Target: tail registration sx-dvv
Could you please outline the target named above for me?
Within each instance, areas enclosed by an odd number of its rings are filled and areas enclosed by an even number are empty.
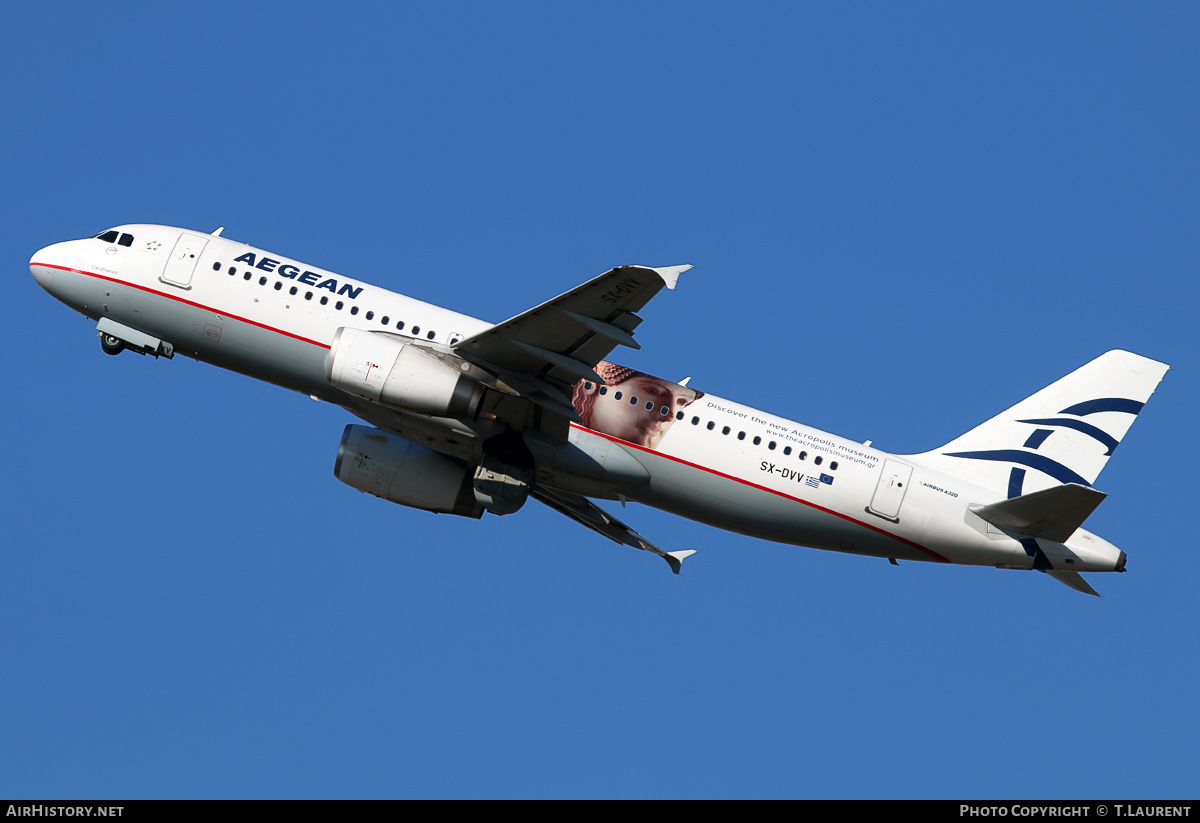
[[[1043,571],[1079,591],[1096,594],[1080,573],[1125,571],[1126,553],[1081,526],[1106,495],[1091,486],[1167,370],[1167,365],[1125,351],[1110,351],[946,445],[924,454],[893,455],[676,383],[608,361],[616,346],[639,348],[633,337],[641,309],[664,287],[672,290],[685,267],[618,267],[502,323],[494,325],[219,236],[156,225],[124,225],[89,238],[50,245],[34,254],[29,266],[36,281],[54,297],[95,321],[105,352],[132,351],[171,358],[176,352],[335,403],[370,425],[347,425],[334,463],[336,478],[361,491],[413,508],[476,518],[517,512],[531,497],[616,542],[661,555],[676,573],[689,551],[665,551],[591,501],[597,499],[638,502],[734,532],[783,543],[877,557]]]

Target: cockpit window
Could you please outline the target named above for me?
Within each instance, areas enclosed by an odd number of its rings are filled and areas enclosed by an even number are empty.
[[[126,233],[121,233],[114,229],[105,232],[95,237],[106,243],[116,243],[125,247],[131,247],[134,240],[133,235]]]

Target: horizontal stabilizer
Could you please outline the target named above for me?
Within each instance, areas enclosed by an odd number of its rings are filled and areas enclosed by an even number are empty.
[[[971,506],[970,510],[984,520],[1002,529],[1063,544],[1082,524],[1106,497],[1104,493],[1083,485],[1070,483],[1052,487],[995,503]]]
[[[1045,570],[1045,573],[1062,583],[1080,592],[1094,596],[1099,597],[1099,593],[1085,581],[1081,574],[1072,571],[1050,570]]]

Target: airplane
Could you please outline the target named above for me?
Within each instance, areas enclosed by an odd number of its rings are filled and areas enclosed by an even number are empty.
[[[29,261],[35,282],[57,299],[95,322],[102,349],[111,356],[126,351],[168,360],[178,353],[336,404],[369,425],[347,424],[336,453],[334,476],[357,490],[412,508],[473,518],[516,513],[530,497],[615,542],[662,556],[676,574],[693,550],[664,550],[592,501],[638,502],[726,530],[774,542],[887,559],[1038,570],[1087,595],[1098,595],[1081,572],[1125,572],[1126,553],[1081,525],[1107,496],[1092,485],[1169,367],[1126,351],[1111,350],[940,448],[919,454],[895,455],[695,389],[608,361],[615,347],[641,348],[634,338],[641,310],[664,288],[673,291],[686,267],[619,266],[499,324],[489,323],[222,236],[162,225],[132,224],[42,248]]]

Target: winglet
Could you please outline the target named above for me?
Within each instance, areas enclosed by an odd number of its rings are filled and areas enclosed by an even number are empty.
[[[657,268],[654,270],[664,281],[668,289],[675,290],[679,274],[692,268],[694,266],[688,265]]]
[[[679,574],[681,570],[682,561],[696,552],[696,550],[683,550],[672,552],[662,552],[661,555],[667,562],[670,566],[674,574]]]

